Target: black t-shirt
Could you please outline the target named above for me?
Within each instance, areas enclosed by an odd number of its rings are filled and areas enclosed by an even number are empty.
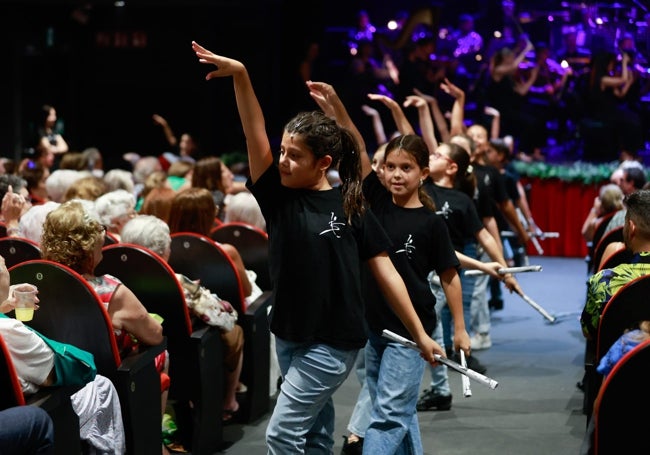
[[[380,182],[373,171],[364,181],[364,193],[373,211],[389,236],[393,244],[389,251],[389,255],[396,269],[403,278],[413,305],[427,333],[432,333],[436,323],[435,298],[430,289],[428,279],[429,272],[434,270],[439,274],[450,268],[458,268],[459,264],[443,219],[426,207],[412,208],[404,208],[393,204],[391,193]],[[366,315],[369,329],[379,335],[383,329],[388,329],[410,339],[410,335],[384,298],[372,275],[368,277],[364,291],[366,298]]]
[[[475,235],[484,227],[481,220],[478,215],[474,202],[468,195],[461,191],[456,189],[442,187],[437,185],[428,178],[424,183],[424,188],[434,201],[438,215],[442,217],[447,227],[454,249],[462,252],[467,241],[475,241]]]
[[[253,185],[249,178],[247,185],[258,201],[266,221],[269,238],[269,257],[271,278],[273,285],[273,304],[271,316],[271,330],[279,338],[293,342],[324,343],[343,349],[361,348],[366,342],[360,272],[362,262],[388,249],[390,242],[380,224],[370,211],[348,223],[344,214],[342,196],[339,188],[323,191],[293,189],[282,186],[277,168],[271,165]]]
[[[509,198],[513,203],[517,203],[520,197],[519,192],[517,186],[517,177],[506,171],[501,174],[503,179],[506,192]],[[495,218],[497,222],[497,225],[500,231],[507,230],[511,230],[510,225],[503,214],[497,209]]]

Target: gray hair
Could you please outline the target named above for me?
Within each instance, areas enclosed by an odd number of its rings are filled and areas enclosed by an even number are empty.
[[[19,232],[21,236],[40,244],[43,230],[43,225],[48,213],[60,206],[59,202],[49,201],[43,204],[33,206],[29,209],[20,217],[19,224]]]
[[[225,209],[225,215],[224,222],[230,222],[235,221],[247,223],[266,231],[266,223],[258,203],[254,196],[248,192],[240,192],[229,197]]]
[[[145,247],[162,256],[170,249],[171,239],[169,227],[164,221],[157,217],[152,215],[138,215],[126,223],[122,229],[121,234],[121,243],[131,243]]]
[[[108,192],[120,189],[125,190],[131,193],[134,193],[134,183],[133,176],[132,172],[121,169],[112,169],[105,174],[103,178],[108,188]]]
[[[61,202],[67,190],[73,183],[82,178],[91,175],[88,171],[80,171],[69,169],[57,169],[50,174],[45,183],[47,192],[52,201]]]
[[[95,200],[95,208],[100,218],[100,222],[104,225],[114,227],[116,221],[123,217],[128,216],[134,209],[136,203],[135,196],[126,190],[119,189],[103,194]]]

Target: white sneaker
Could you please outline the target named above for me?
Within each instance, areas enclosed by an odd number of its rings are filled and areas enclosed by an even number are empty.
[[[470,338],[471,345],[471,350],[482,350],[490,348],[492,345],[491,339],[489,333],[477,333]]]

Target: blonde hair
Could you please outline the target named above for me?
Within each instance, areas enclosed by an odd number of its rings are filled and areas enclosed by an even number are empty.
[[[619,210],[623,207],[623,203],[624,195],[621,189],[618,185],[614,184],[606,184],[600,189],[599,196],[603,213],[608,213]]]
[[[67,266],[81,274],[93,272],[94,264],[94,250],[98,242],[103,242],[105,233],[104,227],[88,213],[79,201],[70,201],[62,204],[47,215],[43,228],[43,233],[41,239],[41,249],[43,259],[54,261]]]

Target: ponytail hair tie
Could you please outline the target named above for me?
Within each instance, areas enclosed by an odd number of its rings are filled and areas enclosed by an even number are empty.
[[[469,166],[468,164],[467,170],[467,174],[472,174],[473,170],[473,168],[471,164]]]

